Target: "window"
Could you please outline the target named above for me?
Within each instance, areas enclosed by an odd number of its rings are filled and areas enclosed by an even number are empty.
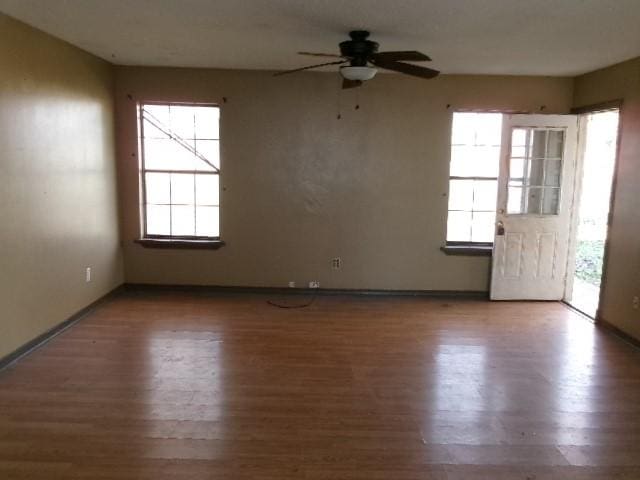
[[[219,150],[219,108],[215,106],[147,103],[139,105],[139,128],[141,159],[141,194],[143,235],[145,239],[206,240],[218,240],[220,235],[219,222],[220,213],[219,192],[220,159]]]
[[[502,113],[479,113],[455,112],[453,116],[451,150],[447,236],[447,245],[488,244],[493,243],[502,127]]]
[[[561,175],[565,133],[563,129],[533,128],[513,128],[511,136],[511,151],[507,209],[508,214],[518,214],[557,215],[560,201]]]

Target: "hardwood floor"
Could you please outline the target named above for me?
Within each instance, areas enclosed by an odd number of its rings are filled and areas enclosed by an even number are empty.
[[[309,308],[286,310],[267,305],[265,295],[162,292],[126,292],[0,374],[0,479],[342,479],[361,480],[640,479],[640,353],[561,305],[550,303],[498,303],[406,297],[370,297],[320,296]],[[281,301],[295,303],[302,299],[278,297]]]

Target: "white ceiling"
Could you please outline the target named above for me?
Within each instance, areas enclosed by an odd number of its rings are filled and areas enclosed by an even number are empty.
[[[372,31],[372,38],[381,44],[381,50],[417,49],[433,57],[432,67],[447,73],[559,75],[575,75],[613,64],[640,55],[640,0],[0,0],[0,11],[56,36],[116,64],[253,69],[285,69],[314,63],[314,58],[295,55],[300,50],[334,53],[350,29],[363,28]]]

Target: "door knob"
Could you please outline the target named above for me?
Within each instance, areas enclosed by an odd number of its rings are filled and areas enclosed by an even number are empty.
[[[502,236],[505,234],[505,230],[504,225],[502,221],[498,221],[496,225],[496,235],[501,236]]]

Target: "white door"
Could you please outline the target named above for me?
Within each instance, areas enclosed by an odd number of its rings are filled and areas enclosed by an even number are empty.
[[[577,134],[577,115],[504,115],[499,179],[495,237],[493,249],[490,297],[494,300],[561,300],[564,294],[569,240],[575,169]]]

